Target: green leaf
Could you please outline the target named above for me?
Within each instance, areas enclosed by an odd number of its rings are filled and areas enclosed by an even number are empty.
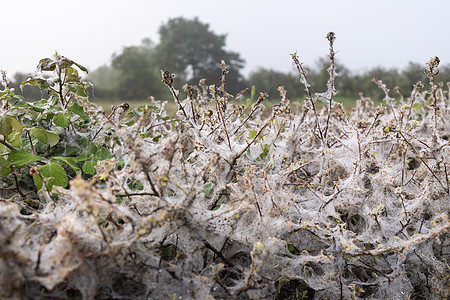
[[[98,150],[98,148],[95,143],[91,142],[90,142],[84,150],[83,153],[89,154],[93,154],[97,152]]]
[[[35,185],[36,186],[38,191],[42,189],[43,185],[43,183],[42,178],[38,175],[40,174],[35,174],[33,177],[33,178]]]
[[[82,169],[85,174],[91,175],[95,175],[97,171],[96,170],[97,161],[93,160],[88,160],[87,162],[86,160],[82,166]]]
[[[250,98],[252,102],[254,98],[256,93],[256,88],[253,84],[251,92],[251,97]]]
[[[40,60],[37,68],[41,70],[42,71],[54,71],[56,67],[56,63],[53,59],[49,58],[45,58]]]
[[[120,157],[117,161],[117,165],[119,169],[119,170],[124,168],[125,166],[125,161],[121,158]]]
[[[250,131],[248,137],[249,135],[249,139],[254,139],[256,137],[257,133],[257,131],[256,130],[252,130]]]
[[[83,66],[73,61],[71,62],[76,65],[78,68],[86,73],[88,73],[87,67],[86,69],[84,66]]]
[[[21,133],[14,131],[13,133],[8,136],[7,141],[8,142],[13,146],[16,147],[20,146],[22,144]]]
[[[110,159],[114,157],[115,156],[111,154],[107,148],[103,147],[101,149],[96,152],[95,157],[98,160],[103,160]]]
[[[81,83],[76,83],[78,84],[69,84],[68,86],[69,90],[79,96],[83,97],[87,97],[88,95],[84,87]]]
[[[258,158],[258,160],[264,160],[264,158],[266,158],[269,153],[269,150],[270,148],[268,144],[264,144],[263,150],[262,154],[261,152]]]
[[[92,159],[98,150],[97,145],[96,147],[95,143],[90,142],[82,152],[82,154],[77,157],[77,160],[80,161],[84,161],[90,159]]]
[[[80,116],[81,116],[84,121],[89,121],[89,115],[85,113],[84,108],[77,103],[74,103],[73,105],[68,108],[68,110]]]
[[[44,178],[47,182],[47,187],[50,192],[53,186],[57,186],[66,187],[68,183],[68,178],[65,171],[63,167],[57,163],[52,162],[43,166],[39,168],[40,173]],[[38,190],[41,190],[43,186],[42,178],[37,174],[33,177]]]
[[[170,119],[170,116],[166,116],[162,117],[161,115],[157,114],[156,117],[161,120],[166,121]]]
[[[70,119],[73,114],[72,112],[68,111],[64,112],[63,112],[55,114],[53,120],[55,124],[55,125],[63,127],[68,128],[70,124]]]
[[[213,190],[212,185],[212,183],[210,182],[206,182],[203,186],[201,192],[204,193],[205,197],[208,198],[210,197]]]
[[[39,86],[40,89],[43,90],[47,89],[50,87],[50,83],[45,79],[39,78],[31,78],[30,76],[30,78],[23,82],[20,87],[22,87],[26,85],[30,85]]]
[[[0,176],[6,177],[10,172],[10,164],[6,159],[1,156],[0,157]]]
[[[147,131],[143,133],[140,133],[139,135],[144,138],[148,138],[152,133],[153,132]]]
[[[81,170],[77,165],[76,163],[78,162],[76,158],[72,157],[64,157],[56,156],[52,158],[63,162],[66,164],[75,171],[76,175],[80,175],[81,174]]]
[[[2,91],[0,91],[0,100],[4,101],[8,101],[12,99],[17,99],[18,101],[22,101],[20,99],[24,100],[23,96],[17,95],[15,95],[14,90],[8,88],[8,87],[4,87],[6,88]]]
[[[85,147],[89,144],[90,140],[88,137],[85,137],[78,139],[77,142],[80,146]]]
[[[48,101],[44,99],[42,100],[37,101],[33,103],[31,103],[29,104],[32,109],[36,112],[43,112],[48,106]]]
[[[34,137],[36,138],[43,143],[49,144],[51,148],[52,147],[55,146],[59,141],[59,135],[52,132],[47,131],[41,127],[34,127],[29,130],[30,134]]]
[[[12,131],[21,132],[22,132],[23,127],[21,123],[18,120],[11,116],[7,115],[3,115],[1,116],[0,117],[0,134],[4,135],[6,138]]]
[[[131,126],[135,124],[137,119],[136,116],[133,116],[133,117],[127,120],[124,124],[127,126]]]
[[[156,143],[159,142],[159,141],[161,137],[161,135],[159,135],[155,137],[151,140]]]
[[[67,158],[68,157],[74,156],[78,154],[80,150],[78,147],[72,146],[68,144],[67,144],[65,149],[64,154]]]
[[[12,150],[8,156],[8,162],[13,165],[16,166],[22,166],[28,164],[32,162],[41,161],[45,160],[47,158],[34,155],[24,150]]]

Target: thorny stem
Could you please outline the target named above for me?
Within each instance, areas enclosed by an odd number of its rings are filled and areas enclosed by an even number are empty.
[[[450,185],[447,169],[447,163],[444,163],[444,171],[446,176],[447,188],[447,192],[450,193]]]
[[[430,172],[432,175],[444,189],[445,191],[446,189],[447,194],[450,194],[450,193],[449,189],[445,187],[441,181],[429,166],[426,162],[419,154],[415,149],[411,143],[412,142],[408,141],[401,131],[398,131],[398,132],[411,149],[416,156],[417,157],[421,160]]]
[[[58,65],[56,70],[59,78],[59,88],[58,92],[62,106],[65,107],[64,97],[63,92],[63,87],[64,83],[62,77],[61,70],[59,66]]]
[[[293,62],[299,72],[301,76],[301,78],[300,82],[305,86],[305,90],[307,94],[308,100],[310,101],[311,107],[313,111],[315,116],[316,124],[319,134],[320,139],[324,142],[324,138],[323,133],[321,129],[319,120],[315,105],[315,101],[313,99],[311,89],[311,85],[307,82],[307,78],[308,74],[306,70],[303,67],[301,62],[300,62],[296,53],[292,53],[291,56],[294,62]]]
[[[255,185],[251,184],[251,189],[255,203],[257,207],[261,220],[263,220],[263,216],[261,210],[257,197],[257,196],[254,190],[254,186]]]
[[[187,120],[189,119],[179,99],[178,94],[175,90],[173,86],[174,77],[176,77],[172,74],[171,74],[167,71],[165,71],[161,70],[162,80],[162,81],[169,89],[173,97],[178,105],[179,109],[181,109],[182,112],[186,119]]]
[[[404,186],[404,181],[405,173],[406,167],[405,169],[406,161],[406,157],[408,146],[407,144],[405,147],[402,161],[403,165],[402,170],[401,185]]]
[[[392,112],[394,118],[397,122],[397,119],[393,105],[392,100],[396,100],[395,99],[390,97],[389,95],[389,91],[390,91],[382,81],[374,77],[373,76],[372,81],[385,93],[385,97],[384,99],[387,104]]]
[[[374,120],[368,130],[365,135],[367,137],[371,131],[378,120],[380,115],[385,111],[385,107],[382,105],[380,105],[377,110],[374,117]]]
[[[158,196],[158,194],[153,192],[149,193],[150,192],[136,193],[130,193],[126,192],[125,194],[116,194],[113,196],[118,197],[123,197],[140,196]]]
[[[105,113],[106,112],[102,112],[103,115],[110,124],[116,127],[119,125],[117,124],[115,124],[111,119],[111,118],[114,114],[118,108],[124,109],[123,110],[123,112],[126,112],[129,108],[130,107],[128,103],[123,103],[123,104],[116,106],[112,106],[112,110],[110,114],[107,117]],[[98,135],[103,129],[103,128],[101,125],[100,127],[95,133],[91,139],[93,142]]]
[[[362,153],[360,137],[359,132],[360,131],[356,130],[356,135],[358,146],[358,164],[356,168],[355,169],[355,173],[358,169],[361,170]]]
[[[192,115],[195,123],[197,124],[197,118],[193,103],[194,101],[194,88],[191,86],[187,85],[185,89],[186,95],[187,95],[187,99],[190,100],[190,106]]]
[[[29,130],[26,130],[26,132],[28,136],[30,144],[31,149],[33,154],[35,155],[36,154],[35,151],[32,141],[32,140]]]
[[[261,92],[256,103],[252,106],[252,110],[251,111],[244,121],[242,123],[233,133],[234,134],[236,134],[242,127],[251,117],[258,107],[263,101],[263,100],[269,96],[267,93],[263,93]]]
[[[231,151],[232,149],[232,148],[228,132],[226,125],[224,114],[223,110],[222,110],[220,101],[217,99],[217,95],[213,95],[216,97],[214,97],[216,102],[216,107],[219,118],[224,131],[227,138],[228,145],[230,149]]]
[[[263,127],[260,128],[260,129],[252,140],[247,145],[238,155],[236,155],[231,164],[233,166],[237,160],[238,159],[243,155],[256,140],[270,123],[271,123],[273,119],[271,119],[265,123]]]
[[[153,192],[154,196],[160,197],[160,196],[150,176],[150,174],[148,170],[147,171],[147,166],[145,166],[144,169],[147,179],[150,185]]]
[[[218,250],[207,241],[205,240],[202,241],[206,248],[210,249],[213,252],[220,258],[230,267],[235,267],[235,264],[228,259]]]
[[[226,117],[225,120],[226,121],[235,113],[240,109],[238,108],[236,108],[233,112]],[[221,127],[220,123],[219,125],[212,129],[210,133],[207,135],[209,136],[215,132],[219,127]],[[236,130],[233,134],[233,135],[236,134]],[[203,123],[202,126],[206,124],[204,123]]]
[[[18,179],[13,167],[14,166],[10,166],[10,169],[11,173],[13,176],[15,184],[15,189],[23,199],[24,198],[27,196],[20,190]]]
[[[440,60],[437,56],[430,58],[430,62],[427,63],[428,67],[425,71],[426,76],[429,78],[431,87],[431,94],[433,98],[433,102],[432,106],[434,110],[434,118],[433,137],[435,141],[437,138],[437,96],[436,94],[437,90],[437,86],[435,83],[435,77],[439,72],[438,65],[439,67]]]
[[[329,123],[331,115],[333,98],[336,94],[335,83],[334,84],[336,74],[335,71],[336,69],[334,55],[335,57],[335,51],[334,53],[333,45],[335,40],[335,36],[334,32],[329,32],[326,37],[329,41],[330,47],[329,49],[330,53],[328,57],[330,58],[331,64],[327,71],[328,71],[329,75],[329,79],[327,83],[327,94],[329,97],[329,109],[326,124],[326,126],[323,133],[323,137],[326,139],[329,126]]]
[[[39,168],[34,168],[34,169],[37,173],[38,175],[41,179],[46,190],[49,197],[54,201],[55,201],[51,194],[50,190],[49,189],[46,181],[40,171]]]

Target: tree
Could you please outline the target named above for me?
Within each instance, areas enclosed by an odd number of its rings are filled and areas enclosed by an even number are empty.
[[[226,62],[229,73],[226,80],[227,91],[234,93],[238,92],[245,87],[244,79],[240,71],[244,65],[244,61],[237,52],[225,51],[225,43],[226,35],[218,35],[209,29],[209,24],[205,24],[201,22],[196,18],[191,20],[180,17],[171,19],[159,28],[160,42],[156,48],[157,57],[161,68],[177,75],[182,82],[187,82],[191,84],[197,84],[200,79],[205,78],[209,84],[220,84],[219,80],[221,73],[219,66],[222,59]]]
[[[118,98],[118,92],[120,75],[120,71],[112,67],[107,65],[103,65],[98,68],[92,72],[88,75],[87,80],[93,83],[93,88],[89,90],[95,101],[95,98],[107,99],[111,99]]]
[[[280,86],[284,86],[286,91],[288,92],[287,97],[292,100],[295,100],[303,96],[304,92],[299,80],[299,76],[294,75],[290,73],[284,73],[276,71],[271,69],[260,68],[255,71],[251,73],[248,80],[250,84],[255,86],[257,92],[268,92],[270,99],[275,99],[279,98],[279,93],[276,89]]]
[[[161,82],[160,74],[157,67],[154,46],[150,39],[144,39],[140,46],[133,46],[125,47],[120,54],[114,54],[112,58],[112,66],[120,72],[118,84],[118,92],[119,96],[128,100],[147,98],[149,96],[153,96],[160,97],[165,94],[165,90],[164,86]]]

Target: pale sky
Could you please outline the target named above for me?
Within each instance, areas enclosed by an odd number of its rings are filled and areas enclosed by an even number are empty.
[[[245,75],[259,67],[271,68],[280,71],[292,71],[290,53],[297,52],[302,62],[312,66],[320,57],[326,56],[328,52],[327,32],[334,31],[336,35],[335,49],[338,61],[354,71],[360,71],[377,66],[402,68],[412,61],[425,64],[431,56],[438,56],[443,64],[450,63],[450,0],[379,0],[375,1],[355,0],[280,0],[276,1],[260,0],[168,0],[148,1],[142,0],[78,0],[74,1],[60,0],[0,0],[2,30],[0,48],[0,70],[7,70],[9,78],[17,71],[33,72],[40,58],[51,56],[55,51],[93,70],[102,65],[110,63],[111,55],[126,46],[137,45],[146,37],[158,43],[158,28],[170,18],[181,16],[191,18],[198,16],[201,22],[210,23],[210,27],[216,34],[227,34],[227,49],[239,52],[246,61]]]

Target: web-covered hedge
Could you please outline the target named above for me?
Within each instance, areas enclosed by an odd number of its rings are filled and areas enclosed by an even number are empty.
[[[290,103],[287,92],[280,86],[280,103],[272,106],[270,113],[264,112],[264,93],[248,95],[248,101],[236,100],[226,92],[226,65],[222,61],[222,86],[207,86],[203,80],[196,86],[184,86],[186,100],[174,86],[174,76],[168,72],[161,73],[179,108],[175,119],[165,113],[166,102],[150,100],[148,105],[128,110],[128,116],[120,117],[129,106],[116,107],[109,116],[88,101],[84,83],[76,70],[83,67],[59,55],[41,62],[39,71],[26,82],[50,91],[49,98],[37,103],[28,103],[18,98],[6,87],[2,93],[3,106],[0,129],[3,139],[0,161],[3,187],[0,205],[0,296],[10,298],[135,299],[442,299],[448,296],[450,131],[449,94],[443,85],[433,81],[440,60],[433,58],[426,67],[430,85],[418,82],[410,94],[396,100],[379,78],[373,80],[386,94],[383,106],[363,97],[349,110],[333,100],[335,94],[334,34],[330,33],[330,76],[325,93],[311,94],[307,73],[295,53],[292,57],[308,96],[301,105]],[[53,76],[40,76],[49,71]]]

